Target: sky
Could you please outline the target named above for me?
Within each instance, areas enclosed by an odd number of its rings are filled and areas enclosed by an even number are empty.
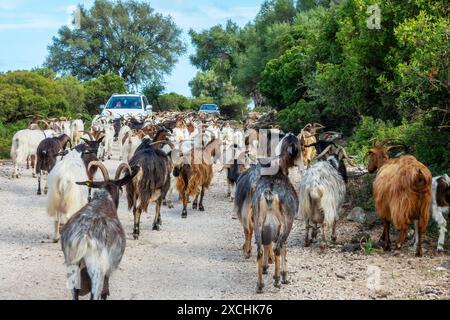
[[[0,71],[19,70],[27,70],[41,66],[47,55],[47,47],[52,41],[52,37],[56,35],[58,30],[62,25],[70,23],[73,11],[79,3],[84,4],[88,8],[94,0],[0,0]],[[199,31],[206,29],[218,24],[223,24],[230,18],[239,25],[243,26],[255,17],[263,0],[150,0],[150,4],[156,11],[165,15],[170,15],[178,26],[183,29],[183,39],[188,45],[188,50],[179,60],[171,75],[165,76],[166,92],[174,92],[188,96],[192,95],[187,84],[195,75],[198,70],[190,64],[189,55],[194,52],[187,33],[190,28]]]

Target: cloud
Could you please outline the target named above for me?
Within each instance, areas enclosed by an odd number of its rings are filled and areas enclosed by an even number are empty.
[[[0,32],[3,31],[15,30],[32,29],[34,30],[39,29],[47,29],[56,28],[60,26],[61,26],[61,22],[52,19],[39,17],[41,18],[33,18],[22,21],[24,22],[12,23],[0,23]]]
[[[15,0],[17,1],[11,2],[13,1],[7,2],[0,2],[0,10],[13,10],[17,8],[21,5],[21,1]]]

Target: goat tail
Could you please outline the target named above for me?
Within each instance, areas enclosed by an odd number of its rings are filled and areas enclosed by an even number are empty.
[[[303,217],[306,218],[310,219],[315,216],[317,217],[322,211],[321,208],[321,204],[322,200],[323,192],[321,189],[317,188],[309,188],[305,194],[305,196],[302,203],[301,210],[303,214]]]
[[[18,153],[20,145],[19,138],[15,136],[12,142],[10,153],[11,159],[16,160],[18,156]]]

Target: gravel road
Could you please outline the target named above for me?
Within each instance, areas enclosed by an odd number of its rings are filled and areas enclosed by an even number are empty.
[[[255,293],[256,283],[256,259],[255,254],[248,260],[244,259],[241,250],[243,242],[243,232],[238,220],[232,220],[232,204],[226,197],[225,172],[217,173],[217,167],[211,188],[205,195],[205,212],[188,210],[188,219],[181,219],[181,203],[175,200],[175,209],[162,208],[162,231],[151,231],[151,224],[154,213],[154,205],[150,206],[149,213],[142,216],[140,238],[136,242],[131,236],[133,221],[132,214],[127,210],[125,195],[120,198],[119,216],[127,234],[127,246],[120,267],[113,275],[110,282],[111,299],[450,299],[450,258],[448,254],[438,255],[434,253],[435,244],[432,240],[425,244],[426,254],[421,258],[415,258],[411,248],[405,248],[400,256],[375,251],[371,254],[343,252],[342,248],[361,230],[361,224],[341,219],[337,227],[338,244],[322,254],[316,244],[308,248],[303,247],[304,230],[301,221],[296,220],[288,241],[287,258],[288,277],[291,283],[278,289],[272,285],[273,265],[265,277],[265,293],[259,295]],[[66,288],[66,273],[60,244],[52,243],[53,221],[45,212],[45,196],[36,196],[37,180],[31,177],[31,170],[24,170],[21,179],[9,180],[12,167],[10,163],[4,162],[0,167],[0,299],[71,299],[70,293]],[[105,162],[112,174],[119,162],[114,158]],[[381,230],[377,227],[369,231],[375,239],[379,237]],[[291,178],[296,182],[299,178],[293,173]]]

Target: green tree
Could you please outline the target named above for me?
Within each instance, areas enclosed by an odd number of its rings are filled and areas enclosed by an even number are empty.
[[[73,116],[77,116],[85,111],[85,107],[86,91],[85,86],[73,76],[67,76],[56,79],[56,82],[60,84],[63,88],[69,107],[69,111]]]
[[[163,94],[159,96],[159,107],[156,109],[154,108],[155,111],[182,111],[187,110],[189,109],[191,105],[190,104],[189,99],[182,95],[176,94],[178,93],[171,93]]]
[[[69,106],[63,86],[55,81],[33,72],[23,71],[15,71],[0,75],[0,103],[2,107],[0,111],[0,122],[7,123],[12,123],[24,119],[28,116],[33,115],[40,115],[44,117],[52,117],[66,115],[68,111]]]
[[[80,28],[71,29],[66,26],[60,28],[57,36],[53,38],[53,42],[49,47],[49,54],[44,65],[61,74],[70,74],[82,80],[90,80],[106,73],[114,73],[121,76],[128,85],[140,85],[157,74],[161,76],[170,72],[177,61],[177,57],[185,51],[185,47],[181,39],[181,31],[170,18],[155,12],[148,2],[134,1],[120,1],[96,0],[91,8],[87,9],[80,5],[79,8],[81,13]]]
[[[99,114],[99,106],[105,104],[110,97],[114,93],[127,93],[125,81],[119,76],[111,73],[108,73],[97,78],[86,82],[84,84],[86,91],[86,100],[85,104],[87,112],[91,114]]]

